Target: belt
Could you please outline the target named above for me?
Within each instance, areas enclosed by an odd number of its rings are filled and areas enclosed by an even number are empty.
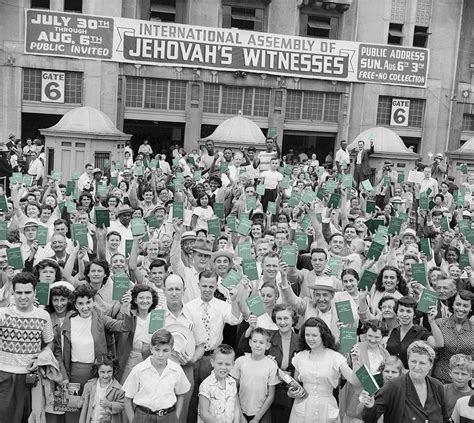
[[[137,405],[138,410],[139,409],[148,415],[156,415],[160,417],[166,416],[168,414],[174,411],[176,407],[174,405],[171,407],[166,409],[162,409],[154,411],[148,408],[143,406]]]
[[[213,354],[214,352],[214,350],[209,350],[204,352],[204,356],[209,356]]]

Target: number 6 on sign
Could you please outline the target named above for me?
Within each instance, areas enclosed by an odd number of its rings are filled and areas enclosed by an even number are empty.
[[[408,126],[408,121],[410,106],[410,100],[402,99],[392,99],[392,103],[390,125],[393,126]]]
[[[61,72],[53,72],[43,71],[42,74],[41,97],[41,102],[47,102],[64,103],[65,79],[65,73]]]

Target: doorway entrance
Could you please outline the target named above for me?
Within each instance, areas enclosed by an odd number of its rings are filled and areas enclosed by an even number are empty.
[[[184,137],[185,123],[178,122],[150,121],[125,119],[123,133],[132,134],[131,142],[133,151],[137,154],[139,146],[143,143],[143,140],[148,139],[154,154],[166,154],[169,158],[171,155],[171,147],[176,144],[183,147]]]
[[[63,115],[44,114],[30,113],[22,113],[21,131],[22,135],[22,141],[24,141],[28,138],[34,139],[37,138],[41,138],[41,133],[40,135],[39,129],[49,128],[59,122]]]
[[[335,142],[337,134],[329,133],[294,131],[284,131],[282,150],[283,155],[293,155],[293,157],[297,156],[302,153],[305,153],[310,159],[312,154],[316,154],[317,158],[322,166],[325,161],[326,156],[330,153],[334,155]]]

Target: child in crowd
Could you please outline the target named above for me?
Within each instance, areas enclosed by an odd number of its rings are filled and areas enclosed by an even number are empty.
[[[173,350],[174,340],[172,334],[164,328],[153,333],[151,340],[151,356],[134,367],[122,387],[125,392],[125,411],[130,423],[156,422],[153,418],[160,417],[160,422],[177,423],[182,410],[184,394],[188,392],[191,386],[180,365],[169,359]]]
[[[221,344],[215,350],[211,359],[211,364],[213,368],[213,372],[201,384],[199,388],[199,414],[198,423],[239,423],[242,416],[239,401],[236,381],[229,374],[234,365],[235,355],[233,348],[225,344]]]
[[[445,397],[448,413],[451,416],[457,400],[462,397],[473,395],[474,391],[469,387],[469,383],[472,373],[472,361],[471,357],[463,354],[456,354],[451,357],[449,361],[449,373],[453,382],[444,386]]]
[[[380,366],[380,371],[382,374],[383,379],[383,383],[400,376],[404,373],[404,365],[398,357],[392,355],[387,358]],[[359,400],[358,413],[360,415],[364,406],[373,407],[375,401],[374,397],[369,395],[367,391],[363,390],[359,396]],[[380,418],[383,419],[383,417]]]
[[[103,356],[96,359],[94,363],[93,370],[94,378],[89,380],[85,385],[82,397],[83,399],[83,404],[80,416],[79,423],[92,423],[105,421],[113,423],[121,423],[121,414],[124,409],[124,399],[125,395],[120,384],[114,377],[117,371],[117,362],[107,356]]]
[[[271,422],[271,418],[269,409],[274,399],[275,391],[275,386],[280,382],[277,373],[278,367],[275,362],[269,357],[265,356],[265,352],[270,348],[270,334],[263,328],[257,327],[252,331],[249,342],[251,350],[251,354],[246,354],[236,360],[235,365],[230,375],[239,381],[239,397],[242,411],[247,422],[257,423],[255,422],[266,423]]]

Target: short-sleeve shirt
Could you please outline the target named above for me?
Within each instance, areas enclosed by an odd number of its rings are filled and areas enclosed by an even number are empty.
[[[231,373],[232,376],[240,381],[239,396],[242,412],[250,417],[256,415],[261,408],[268,394],[268,390],[269,386],[276,385],[280,382],[277,374],[278,366],[273,360],[265,356],[262,360],[253,360],[250,353],[245,355],[237,359]]]
[[[272,171],[268,170],[261,173],[262,178],[264,178],[264,185],[266,189],[275,189],[278,187],[278,183],[283,180],[283,175],[280,173],[276,171]]]
[[[169,360],[161,375],[154,367],[151,362],[151,356],[144,361],[135,366],[126,380],[122,388],[126,397],[132,399],[134,404],[149,408],[154,411],[173,407],[177,400],[177,395],[182,395],[188,392],[191,386],[185,374],[180,365]]]
[[[34,307],[32,311],[28,312],[21,312],[14,306],[4,308],[0,308],[0,370],[10,373],[23,374],[28,374],[27,366],[31,363],[32,359],[40,353],[42,348],[42,343],[49,343],[53,341],[54,337],[52,325],[50,316],[45,310]]]
[[[209,411],[217,423],[228,423],[234,421],[235,403],[237,392],[236,380],[229,376],[228,375],[225,381],[225,388],[222,387],[215,376],[213,371],[201,384],[199,388],[199,395],[209,399]],[[203,423],[202,419],[198,417],[198,423]]]

